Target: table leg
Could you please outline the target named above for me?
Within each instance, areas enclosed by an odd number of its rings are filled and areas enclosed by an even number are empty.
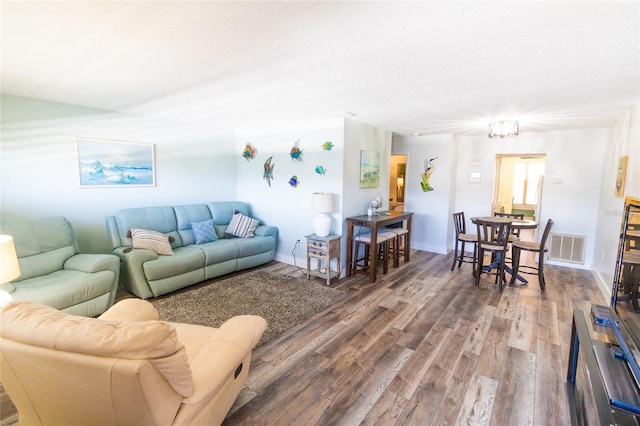
[[[411,244],[410,246],[411,236],[412,220],[412,216],[410,215],[407,220],[407,230],[408,232],[406,238],[406,243],[404,253],[405,260],[404,258],[405,263],[408,263],[410,259],[410,250]]]
[[[370,283],[376,282],[377,257],[377,223],[373,221],[371,228],[371,239],[369,255],[370,259],[369,264],[369,277]]]
[[[346,243],[347,255],[347,265],[346,276],[351,276],[355,271],[352,270],[353,249],[353,235],[354,225],[352,221],[347,221],[347,239]]]

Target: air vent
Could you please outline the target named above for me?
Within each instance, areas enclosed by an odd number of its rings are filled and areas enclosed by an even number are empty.
[[[586,243],[586,236],[565,234],[559,234],[551,233],[550,236],[549,259],[560,261],[580,264],[584,264],[584,255]]]

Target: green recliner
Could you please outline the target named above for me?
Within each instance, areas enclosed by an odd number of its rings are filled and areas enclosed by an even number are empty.
[[[21,274],[16,280],[0,286],[0,290],[4,290],[15,300],[25,300],[47,305],[70,314],[93,317],[105,312],[114,302],[119,281],[120,259],[113,254],[80,254],[71,224],[63,217],[52,217],[48,218],[1,221],[0,226],[0,233],[13,236]]]

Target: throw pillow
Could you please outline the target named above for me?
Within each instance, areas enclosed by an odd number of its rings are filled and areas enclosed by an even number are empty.
[[[199,222],[192,222],[191,225],[194,235],[196,244],[202,244],[208,242],[216,241],[218,238],[214,227],[214,223],[213,219]]]
[[[150,250],[161,255],[172,255],[174,254],[169,241],[169,237],[163,233],[142,229],[131,229],[131,233],[133,242],[133,247]]]
[[[259,221],[244,215],[241,213],[234,213],[231,221],[226,229],[226,233],[239,237],[244,238],[253,237],[255,236],[254,232],[259,224]]]

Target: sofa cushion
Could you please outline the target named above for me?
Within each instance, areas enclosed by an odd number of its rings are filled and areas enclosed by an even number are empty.
[[[208,220],[199,222],[192,222],[191,225],[193,232],[196,244],[201,244],[214,241],[218,239],[214,226],[213,219]]]
[[[59,270],[52,273],[35,277],[17,282],[13,282],[14,290],[12,297],[16,300],[27,300],[47,305],[61,310],[93,299],[97,296],[107,294],[113,290],[114,282],[114,272],[109,270],[92,273],[70,270]]]
[[[159,256],[157,259],[145,261],[142,266],[145,276],[148,281],[153,281],[175,276],[196,270],[204,268],[205,260],[205,256],[202,250],[198,248],[200,246],[189,246],[175,249],[173,256]]]
[[[258,225],[259,225],[259,221],[243,214],[239,212],[234,213],[232,219],[227,228],[226,233],[243,238],[249,238],[255,236],[254,232]]]
[[[238,258],[239,254],[238,246],[235,242],[236,238],[232,240],[228,239],[220,239],[216,241],[197,246],[205,253],[205,266],[209,266],[229,260]]]
[[[161,206],[157,207],[133,208],[119,210],[116,214],[115,218],[120,236],[120,239],[124,246],[132,246],[132,239],[126,235],[132,229],[147,229],[162,233],[175,238],[175,241],[171,245],[172,248],[180,247],[184,245],[180,235],[177,230],[176,216],[173,207],[167,206]]]
[[[173,255],[174,253],[171,247],[171,244],[169,240],[169,236],[159,232],[143,229],[132,228],[131,233],[133,248],[145,249],[150,250],[160,255]]]
[[[160,372],[177,392],[186,397],[193,395],[194,384],[184,345],[178,341],[177,333],[170,324],[159,321],[108,321],[65,314],[51,307],[29,302],[13,302],[2,309],[2,337],[32,345],[63,351],[106,357],[137,360],[146,360]]]
[[[235,212],[239,212],[250,217],[250,212],[246,203],[239,201],[227,201],[225,202],[216,202],[206,203],[211,213],[211,217],[214,219],[214,223],[218,225],[228,225],[231,221],[232,217]]]
[[[273,249],[274,246],[272,237],[256,237],[252,238],[237,238],[232,240],[238,247],[238,257],[241,258],[267,252]]]
[[[210,211],[206,204],[191,204],[189,205],[180,205],[174,206],[177,224],[177,230],[182,239],[182,246],[187,246],[196,243],[195,240],[191,224],[194,222],[199,222],[208,220],[212,218]]]

